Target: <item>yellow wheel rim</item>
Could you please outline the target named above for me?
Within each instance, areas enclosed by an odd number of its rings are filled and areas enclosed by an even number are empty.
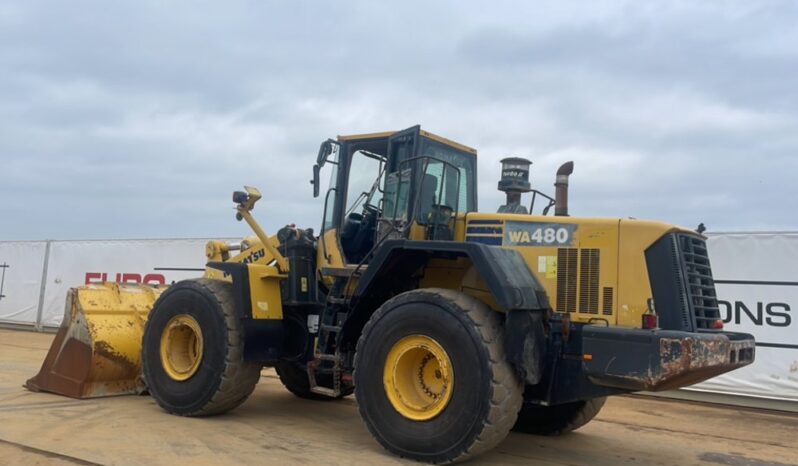
[[[422,335],[412,335],[403,338],[394,344],[387,356],[384,368],[383,381],[387,397],[397,412],[406,418],[417,421],[426,421],[438,416],[447,406],[452,396],[454,380],[454,374],[450,359],[443,347],[432,338]]]
[[[181,314],[172,318],[166,326],[161,336],[160,349],[161,362],[165,371],[173,380],[180,381],[188,380],[198,371],[203,355],[203,339],[199,324],[191,315]]]

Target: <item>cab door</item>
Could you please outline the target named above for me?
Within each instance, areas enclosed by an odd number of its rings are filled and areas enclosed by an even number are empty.
[[[387,235],[391,237],[407,237],[405,229],[409,222],[412,187],[413,182],[412,175],[413,164],[405,162],[416,157],[419,149],[420,125],[400,131],[388,138],[388,158],[385,179],[382,215],[378,230],[378,237],[382,238]]]

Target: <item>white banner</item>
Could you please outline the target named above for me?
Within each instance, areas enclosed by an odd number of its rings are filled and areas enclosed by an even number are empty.
[[[208,239],[180,239],[176,240],[112,240],[90,241],[52,241],[51,246],[42,318],[42,326],[58,326],[62,320],[66,295],[69,288],[92,282],[120,282],[168,284],[178,280],[201,276],[206,262],[205,247]]]
[[[762,233],[758,234],[721,234],[709,236],[709,248],[725,329],[753,334],[757,342],[756,363],[694,386],[689,389],[798,401],[798,275],[798,233]],[[159,283],[168,284],[178,280],[199,276],[206,263],[204,253],[207,239],[181,239],[173,240],[51,241],[50,246],[41,325],[58,326],[62,320],[67,289],[87,283],[105,281]],[[0,321],[32,324],[36,321],[47,242],[0,242]]]
[[[749,333],[755,337],[757,343],[755,363],[710,380],[691,388],[710,391],[798,401],[798,301],[798,233],[759,233],[755,234],[720,234],[710,236],[708,246],[725,330]]]
[[[0,242],[0,320],[17,324],[35,324],[37,315],[46,246],[46,242],[21,241],[17,242]]]

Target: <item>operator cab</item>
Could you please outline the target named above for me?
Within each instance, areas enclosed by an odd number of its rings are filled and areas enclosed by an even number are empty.
[[[314,197],[320,194],[320,174],[323,167],[331,165],[330,182],[324,197],[324,219],[319,250],[320,265],[336,268],[356,264],[367,264],[374,247],[384,240],[393,238],[452,240],[456,215],[477,210],[476,183],[476,150],[422,130],[418,125],[402,131],[343,136],[322,142],[314,172]]]

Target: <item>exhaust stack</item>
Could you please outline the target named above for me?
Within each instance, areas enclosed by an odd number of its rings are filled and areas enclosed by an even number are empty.
[[[574,163],[571,161],[561,165],[556,174],[555,189],[555,216],[568,216],[568,195],[569,177],[573,172]]]

